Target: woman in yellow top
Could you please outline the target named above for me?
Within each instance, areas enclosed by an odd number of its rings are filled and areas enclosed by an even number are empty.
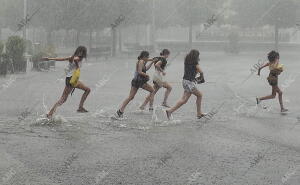
[[[66,69],[66,74],[65,87],[62,95],[60,99],[55,104],[47,115],[47,118],[51,118],[53,114],[56,110],[58,106],[62,105],[67,99],[70,93],[76,88],[80,89],[84,91],[84,93],[82,96],[77,112],[79,112],[83,113],[88,112],[83,106],[84,103],[86,99],[90,92],[90,88],[84,85],[82,82],[78,81],[73,84],[73,81],[72,76],[77,75],[78,75],[78,70],[81,67],[83,59],[87,58],[87,51],[86,47],[82,46],[79,46],[76,50],[74,54],[72,56],[64,58],[44,58],[44,60],[66,61],[68,61],[68,65]]]
[[[268,58],[269,62],[261,67],[260,67],[258,71],[258,75],[260,75],[260,70],[268,66],[270,71],[269,75],[267,79],[269,83],[272,87],[272,93],[271,95],[259,98],[256,98],[257,104],[258,104],[263,100],[273,99],[276,97],[276,93],[278,93],[279,102],[280,104],[281,112],[286,112],[289,110],[284,108],[282,98],[282,92],[278,86],[278,77],[283,71],[283,65],[279,63],[279,57],[280,59],[279,53],[275,51],[272,51],[268,53]]]

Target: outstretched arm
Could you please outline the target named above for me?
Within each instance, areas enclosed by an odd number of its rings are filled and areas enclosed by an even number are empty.
[[[41,58],[45,61],[53,60],[56,61],[65,61],[70,60],[71,57],[58,58],[54,58],[44,57],[46,58]]]
[[[270,63],[267,63],[265,64],[258,69],[258,74],[260,77],[260,73],[261,69],[262,69],[270,65]]]

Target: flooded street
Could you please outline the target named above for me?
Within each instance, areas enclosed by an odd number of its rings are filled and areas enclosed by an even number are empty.
[[[300,73],[299,54],[281,52],[281,61],[285,66],[285,71],[280,75],[279,84],[283,89],[284,104],[291,111],[284,115],[280,114],[278,99],[263,102],[261,106],[256,106],[255,97],[271,94],[271,89],[266,80],[269,71],[264,70],[259,78],[256,74],[250,76],[252,67],[261,59],[266,60],[265,53],[241,53],[237,55],[229,55],[221,52],[217,53],[203,52],[200,56],[200,63],[206,78],[206,83],[198,86],[199,90],[203,92],[203,111],[212,114],[208,119],[196,120],[195,97],[190,98],[187,104],[173,114],[173,120],[168,121],[160,105],[163,98],[164,90],[160,90],[155,98],[155,112],[137,111],[147,93],[141,89],[125,111],[126,119],[114,121],[111,117],[119,107],[121,103],[128,95],[136,61],[135,57],[100,59],[88,58],[88,62],[83,63],[80,79],[92,89],[85,105],[89,112],[85,114],[76,112],[82,92],[77,89],[64,105],[58,108],[54,123],[43,122],[39,120],[61,96],[65,83],[64,68],[68,62],[56,62],[56,67],[48,72],[38,72],[30,71],[25,74],[13,74],[0,79],[0,185],[62,185],[155,184],[189,185],[196,184],[240,185],[245,184],[273,185],[281,184],[298,185],[300,181],[300,114],[299,83]],[[167,71],[167,79],[173,87],[169,100],[171,106],[182,96],[183,53],[173,59],[171,54]],[[154,73],[152,68],[149,73]]]

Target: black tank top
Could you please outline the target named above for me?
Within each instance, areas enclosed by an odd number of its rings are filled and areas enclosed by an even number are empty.
[[[146,62],[143,61],[143,65],[144,63],[142,70],[142,72],[146,73],[147,69],[146,71]],[[138,68],[139,60],[136,64],[136,72],[138,72]]]
[[[196,65],[194,64],[184,64],[184,74],[183,79],[191,81],[195,81],[195,80],[197,73]]]
[[[155,64],[159,61],[161,61],[162,62],[161,67],[161,69],[165,70],[166,64],[167,66],[167,62],[166,58],[162,57],[155,57],[154,60],[154,64]]]
[[[146,78],[138,73],[138,68],[139,60],[136,64],[136,70],[134,74],[134,79],[135,79],[139,78],[137,77]],[[144,66],[143,64],[142,72],[146,73],[147,69],[146,71],[146,64],[147,63],[143,62]]]

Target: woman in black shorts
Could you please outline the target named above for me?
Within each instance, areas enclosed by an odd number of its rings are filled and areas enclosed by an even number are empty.
[[[90,88],[85,85],[80,81],[79,80],[77,84],[74,88],[70,83],[70,81],[75,70],[79,68],[81,68],[82,62],[87,56],[87,51],[86,47],[82,46],[79,46],[76,50],[74,54],[72,56],[63,58],[44,58],[44,60],[49,61],[47,60],[64,61],[68,61],[68,65],[66,69],[66,74],[65,87],[62,95],[60,99],[56,102],[47,115],[48,118],[51,118],[54,113],[58,107],[65,103],[69,95],[75,88],[83,90],[84,92],[81,98],[77,112],[81,113],[85,113],[88,112],[83,106],[86,99],[91,91]]]
[[[164,78],[166,74],[165,69],[167,65],[168,61],[167,60],[168,56],[169,58],[170,52],[168,49],[163,49],[161,53],[160,52],[160,57],[157,57],[153,58],[155,68],[155,72],[153,76],[153,87],[155,91],[154,91],[152,96],[153,96],[152,100],[149,102],[151,94],[149,94],[146,98],[144,102],[140,107],[141,110],[144,110],[146,105],[149,103],[149,111],[151,111],[153,110],[153,106],[154,98],[155,95],[161,87],[165,88],[166,89],[164,97],[162,104],[162,106],[169,108],[170,108],[167,103],[167,100],[171,92],[172,88],[172,87],[168,82],[164,80]]]
[[[139,88],[142,88],[147,91],[151,93],[151,96],[147,97],[149,98],[149,102],[153,97],[153,95],[152,95],[154,91],[153,87],[147,83],[149,80],[149,75],[145,73],[151,68],[151,67],[153,63],[153,59],[149,59],[149,52],[145,51],[142,51],[140,54],[139,58],[138,56],[138,61],[136,65],[136,70],[134,76],[134,77],[131,82],[131,88],[129,96],[124,101],[120,108],[116,113],[116,116],[120,118],[122,117],[125,109],[129,102],[133,100]],[[146,65],[147,61],[148,63],[150,60],[150,64]]]
[[[200,74],[200,78],[201,80],[197,82],[200,83],[204,83],[204,76],[202,71],[199,65],[199,56],[200,54],[198,50],[191,50],[189,54],[185,57],[184,66],[184,75],[182,83],[184,91],[184,93],[181,99],[177,102],[175,106],[165,111],[168,118],[169,120],[171,115],[171,114],[183,105],[188,101],[192,94],[196,96],[197,100],[196,99],[197,111],[197,118],[199,119],[206,115],[202,113],[201,107],[202,97],[202,93],[197,89],[196,84],[196,77],[198,73]]]
[[[267,79],[270,86],[272,86],[272,93],[271,95],[259,98],[256,98],[257,104],[258,104],[263,100],[274,99],[276,96],[276,92],[278,95],[279,102],[280,104],[281,112],[286,112],[289,110],[284,108],[282,98],[283,93],[282,92],[278,86],[278,77],[281,73],[283,70],[283,65],[279,63],[279,59],[280,57],[279,53],[275,51],[271,51],[268,55],[268,60],[270,61],[258,69],[258,75],[260,75],[261,68],[262,69],[268,66],[269,66],[270,73]]]

